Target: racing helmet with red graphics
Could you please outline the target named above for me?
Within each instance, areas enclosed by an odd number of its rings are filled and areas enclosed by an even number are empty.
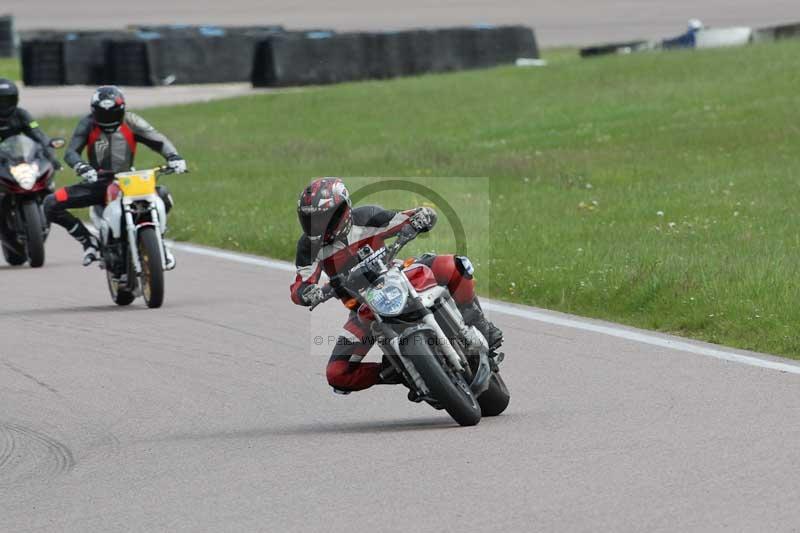
[[[337,240],[344,240],[352,227],[351,206],[350,194],[342,180],[334,177],[326,177],[313,180],[302,192],[298,201],[298,216],[300,224],[305,234],[314,242],[329,244]]]
[[[124,96],[120,89],[115,86],[100,86],[94,93],[91,100],[91,110],[92,116],[97,126],[107,133],[113,133],[119,128],[124,119],[126,105]]]

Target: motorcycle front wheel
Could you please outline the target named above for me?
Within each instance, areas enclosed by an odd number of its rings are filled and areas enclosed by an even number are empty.
[[[472,426],[478,424],[481,418],[481,409],[463,377],[451,371],[442,358],[432,349],[439,344],[428,333],[421,331],[413,334],[404,340],[407,349],[403,349],[404,354],[411,358],[415,367],[435,398],[458,424],[462,426]]]
[[[478,402],[481,408],[482,416],[489,416],[487,417],[497,416],[504,412],[510,401],[510,393],[504,381],[498,372],[494,372],[490,379],[489,388],[478,397]]]
[[[163,304],[164,296],[164,276],[162,262],[162,251],[159,245],[159,241],[154,227],[144,227],[139,230],[138,237],[138,242],[139,256],[142,267],[142,275],[141,279],[142,293],[146,303],[149,308],[159,308]]]
[[[24,220],[26,239],[26,246],[29,265],[33,268],[38,268],[43,266],[45,261],[45,252],[44,241],[45,223],[42,211],[39,205],[36,201],[32,200],[22,204],[21,209]]]

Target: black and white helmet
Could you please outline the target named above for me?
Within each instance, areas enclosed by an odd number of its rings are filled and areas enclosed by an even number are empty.
[[[120,89],[115,86],[100,86],[94,93],[92,97],[91,104],[92,115],[96,124],[102,129],[107,132],[113,132],[117,130],[123,122],[125,113],[125,99],[123,94]]]

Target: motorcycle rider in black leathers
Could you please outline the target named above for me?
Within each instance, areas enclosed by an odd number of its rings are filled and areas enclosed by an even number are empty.
[[[60,225],[84,246],[83,265],[87,266],[99,258],[98,245],[95,238],[78,218],[67,211],[68,208],[80,208],[103,204],[112,173],[129,171],[133,165],[138,143],[142,143],[165,157],[170,168],[177,173],[187,172],[186,163],[169,139],[136,114],[126,111],[124,94],[115,86],[102,86],[95,91],[91,101],[91,113],[78,123],[65,154],[65,161],[83,179],[82,183],[59,189],[44,200],[44,209],[49,221]],[[172,200],[166,187],[158,186],[158,192],[164,202],[168,213],[172,206]],[[174,268],[175,261],[171,252],[167,247],[166,254],[167,269]],[[85,147],[88,161],[80,157]]]
[[[16,83],[4,78],[0,78],[0,142],[14,135],[25,134],[43,147],[45,155],[53,164],[56,170],[60,169],[61,165],[56,156],[54,151],[50,146],[50,139],[41,129],[29,112],[22,108],[18,107],[19,93]]]

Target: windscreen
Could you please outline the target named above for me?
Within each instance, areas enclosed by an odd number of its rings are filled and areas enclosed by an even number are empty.
[[[34,160],[38,149],[38,144],[25,135],[16,135],[8,138],[0,143],[0,160],[7,164],[12,164],[24,162],[30,162]]]

